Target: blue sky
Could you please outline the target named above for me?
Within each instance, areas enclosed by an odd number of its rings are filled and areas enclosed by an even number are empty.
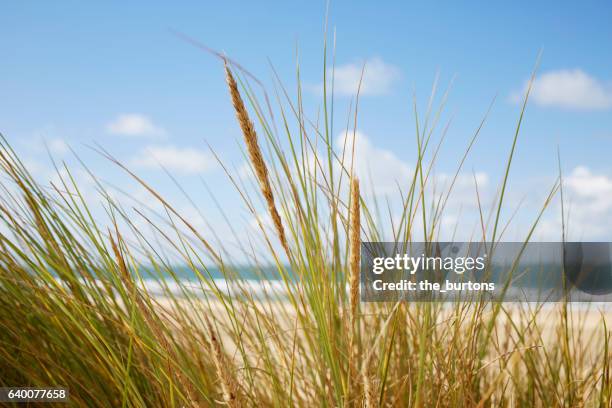
[[[288,88],[294,87],[296,46],[299,52],[308,112],[314,115],[322,100],[316,89],[321,83],[323,31],[326,6],[324,2],[191,2],[180,3],[126,2],[16,2],[4,5],[0,18],[0,130],[44,178],[48,164],[41,140],[47,140],[56,157],[72,162],[64,144],[72,146],[98,174],[120,185],[119,171],[85,146],[98,143],[169,194],[178,194],[155,162],[163,160],[206,210],[210,205],[198,177],[203,177],[221,199],[232,197],[220,170],[209,162],[208,142],[226,161],[241,166],[240,134],[233,115],[219,61],[173,36],[168,29],[177,29],[215,49],[225,52],[271,86],[270,59]],[[556,150],[559,145],[570,191],[584,214],[575,215],[580,222],[595,211],[596,225],[582,233],[595,239],[612,235],[612,170],[609,158],[612,146],[612,6],[609,2],[418,2],[361,2],[333,1],[330,8],[330,25],[336,32],[338,80],[350,94],[351,73],[365,61],[368,91],[361,98],[359,130],[376,152],[389,152],[409,167],[414,161],[414,121],[410,110],[413,91],[424,111],[433,80],[438,72],[442,89],[456,76],[444,119],[454,118],[439,161],[439,172],[451,172],[492,99],[497,95],[494,108],[465,169],[485,174],[492,194],[499,180],[520,109],[513,96],[522,90],[541,50],[542,57],[533,97],[527,111],[512,172],[511,195],[538,199],[553,182],[556,171]],[[338,123],[343,123],[349,97],[338,93]]]

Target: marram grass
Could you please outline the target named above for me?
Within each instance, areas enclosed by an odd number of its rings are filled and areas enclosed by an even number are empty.
[[[571,305],[561,303],[555,306],[476,303],[438,304],[434,303],[360,304],[358,298],[359,240],[380,240],[377,203],[364,201],[352,169],[352,148],[338,152],[331,148],[332,117],[327,111],[329,90],[325,90],[324,120],[311,121],[305,117],[299,84],[295,101],[282,88],[278,98],[279,133],[251,90],[226,67],[227,83],[261,199],[228,171],[228,177],[247,208],[259,221],[258,249],[243,247],[255,271],[274,270],[286,295],[269,290],[255,297],[234,268],[229,249],[214,246],[214,231],[200,231],[153,188],[112,157],[108,157],[146,190],[163,210],[162,219],[149,216],[145,208],[124,209],[92,174],[108,216],[106,220],[94,218],[69,169],[50,189],[34,180],[5,139],[1,140],[0,257],[0,386],[64,386],[70,389],[70,405],[110,407],[263,406],[425,406],[610,407],[612,402],[608,315],[572,310]],[[412,177],[402,185],[403,215],[391,228],[396,241],[436,237],[445,202],[429,196],[427,188],[438,148],[432,148],[439,115],[429,110],[423,122],[415,112],[417,164]],[[483,224],[483,230],[492,230],[497,237],[504,231],[499,214],[504,204],[501,196],[489,217],[495,225]],[[175,266],[181,264],[197,276],[197,294],[180,279]],[[212,268],[219,270],[236,290],[230,294],[212,278]],[[144,276],[158,276],[162,294],[152,294],[143,283]],[[514,152],[523,115],[522,111],[511,146]],[[261,220],[261,205],[272,221],[271,226]],[[505,187],[513,154],[507,160]],[[557,185],[541,208],[544,212]],[[149,227],[145,233],[135,217]]]

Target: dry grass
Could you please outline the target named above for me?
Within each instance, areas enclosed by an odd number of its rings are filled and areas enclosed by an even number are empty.
[[[251,270],[262,275],[272,270],[282,294],[269,289],[256,296],[225,248],[213,245],[211,237],[196,228],[152,187],[115,160],[164,210],[159,219],[147,215],[146,208],[124,209],[96,178],[109,222],[94,218],[69,170],[50,191],[34,180],[4,138],[0,146],[1,189],[0,208],[0,386],[68,386],[73,406],[278,406],[495,406],[540,407],[611,406],[609,315],[574,311],[572,305],[561,303],[550,307],[488,303],[358,304],[359,240],[378,240],[382,237],[374,205],[360,197],[359,184],[348,166],[351,153],[332,149],[327,89],[321,120],[311,122],[304,117],[299,83],[296,100],[281,88],[278,109],[287,137],[282,145],[250,88],[226,67],[229,90],[262,199],[271,219],[274,238],[263,223],[251,242],[264,243],[263,248],[247,245],[240,249],[251,257]],[[437,155],[431,153],[438,115],[424,121],[415,114],[416,123],[425,124],[416,132],[418,161],[402,195],[404,213],[392,228],[397,241],[431,239],[438,232],[444,202],[426,188]],[[229,179],[253,216],[257,216],[258,202],[228,171]],[[482,228],[502,235],[499,212],[505,205],[500,197],[490,224]],[[180,277],[177,263],[197,278],[195,293]],[[157,278],[162,293],[153,294],[141,283],[151,277]],[[230,294],[213,276],[216,270],[234,290]],[[139,216],[153,232],[144,232],[133,220]],[[511,147],[514,152],[522,118],[522,111]],[[509,154],[503,185],[507,182],[513,154]],[[425,221],[422,232],[414,228],[417,216]],[[259,140],[251,117],[258,119]],[[169,262],[166,253],[172,253],[174,263]]]
[[[242,131],[250,160],[255,172],[263,196],[267,204],[268,210],[281,243],[288,256],[290,252],[281,218],[276,207],[271,185],[269,180],[267,167],[262,154],[261,149],[258,143],[257,135],[239,92],[237,84],[227,64],[225,66],[226,78],[231,97],[232,103],[236,112],[236,116]]]

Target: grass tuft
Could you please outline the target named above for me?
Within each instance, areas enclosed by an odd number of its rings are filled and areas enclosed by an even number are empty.
[[[246,211],[256,219],[263,206],[272,220],[270,228],[260,221],[257,231],[240,233],[234,218],[223,213],[237,242],[230,247],[211,230],[200,229],[155,189],[108,153],[100,152],[150,195],[148,201],[127,209],[108,186],[90,172],[107,218],[95,216],[68,166],[63,166],[54,185],[38,183],[3,136],[0,143],[0,386],[62,386],[70,388],[70,405],[99,407],[196,406],[404,406],[518,406],[612,406],[609,314],[575,309],[571,304],[537,305],[474,303],[359,303],[360,240],[378,241],[387,236],[382,225],[388,224],[395,241],[435,240],[442,228],[440,223],[453,187],[439,195],[433,180],[438,150],[448,129],[437,130],[442,106],[435,111],[433,94],[423,121],[415,107],[417,165],[409,178],[398,183],[401,217],[383,216],[380,203],[364,193],[353,171],[354,146],[349,139],[341,150],[332,145],[334,103],[332,90],[324,93],[323,116],[309,121],[304,110],[298,71],[297,98],[277,83],[277,124],[268,109],[263,109],[251,87],[225,67],[226,79],[251,166],[253,186],[236,176],[221,162]],[[502,212],[511,165],[527,101],[525,97],[500,190],[487,218],[476,186],[481,236],[501,240],[508,224],[503,225]],[[559,179],[536,214],[527,241],[559,187]],[[458,173],[482,126],[483,120],[457,164]],[[257,282],[245,278],[245,268],[232,257],[248,259],[248,272]],[[357,102],[345,123],[357,123]]]

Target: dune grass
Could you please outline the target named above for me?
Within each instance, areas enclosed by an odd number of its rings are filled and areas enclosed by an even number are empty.
[[[299,80],[295,99],[279,84],[276,122],[246,80],[226,66],[228,88],[243,136],[253,178],[245,183],[226,168],[228,179],[259,224],[256,246],[240,248],[259,272],[272,270],[284,289],[254,296],[232,260],[231,249],[216,246],[213,232],[198,229],[151,186],[105,151],[100,152],[143,187],[163,210],[160,218],[149,217],[144,208],[125,209],[92,173],[108,215],[105,221],[93,217],[69,168],[51,189],[40,184],[30,174],[4,137],[1,142],[0,255],[0,386],[68,386],[71,406],[129,407],[160,406],[377,406],[565,406],[611,406],[610,333],[605,315],[574,311],[570,304],[560,303],[553,308],[497,303],[394,303],[365,304],[358,301],[359,240],[381,240],[379,203],[363,199],[352,165],[353,146],[347,145],[342,151],[332,148],[333,96],[325,78],[322,118],[312,121],[305,117]],[[418,117],[415,104],[417,162],[412,177],[399,186],[403,211],[391,229],[395,241],[435,241],[441,218],[458,174],[483,124],[478,127],[447,191],[433,196],[428,189],[438,150],[445,134],[437,130],[444,101],[437,110],[431,103],[424,117]],[[511,146],[499,195],[489,214],[481,207],[482,231],[492,231],[490,240],[498,240],[505,227],[500,216],[527,98],[526,94]],[[197,276],[196,290],[187,286],[177,273],[179,263]],[[142,282],[151,275],[158,277],[162,294],[152,294]],[[212,270],[219,270],[234,289],[230,292],[212,278]],[[534,218],[534,226],[559,188],[557,183]],[[347,121],[347,130],[357,127],[357,102]],[[150,229],[145,231],[133,219],[143,219]],[[597,322],[589,327],[587,317]]]

